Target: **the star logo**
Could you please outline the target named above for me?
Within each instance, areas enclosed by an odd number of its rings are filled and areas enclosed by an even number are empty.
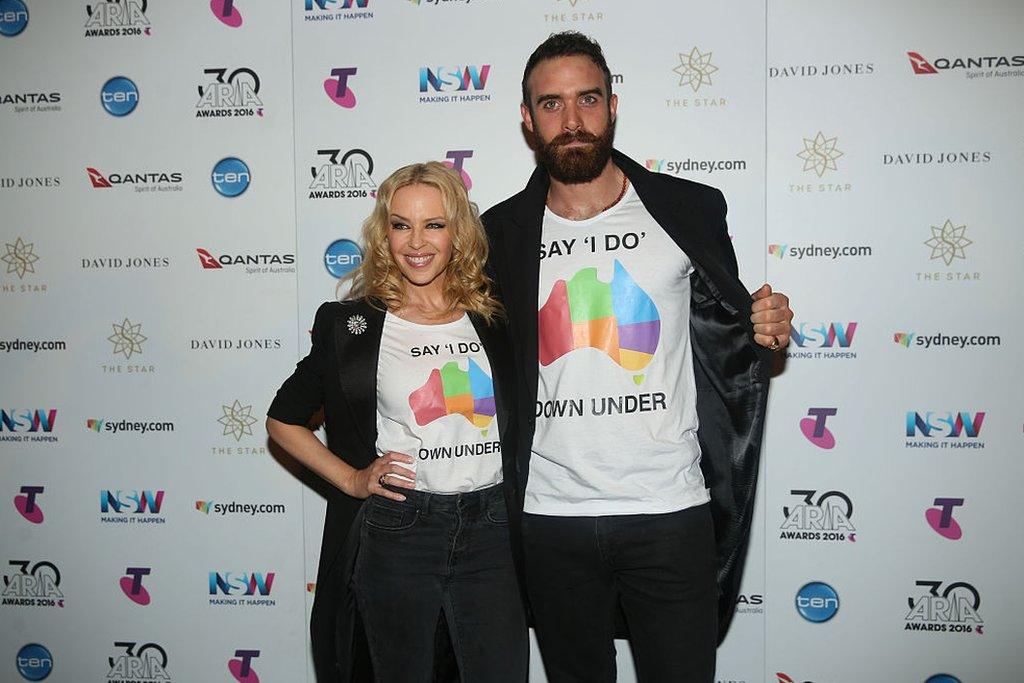
[[[142,345],[147,339],[141,332],[141,324],[134,324],[126,317],[122,323],[115,323],[112,325],[114,333],[106,339],[114,344],[113,355],[123,354],[125,359],[129,359],[134,353],[142,354]]]
[[[955,258],[966,259],[965,248],[974,242],[965,236],[966,225],[954,226],[951,220],[947,219],[941,227],[930,226],[932,237],[923,243],[932,249],[930,260],[941,258],[947,266],[951,265]]]
[[[567,0],[569,3],[571,7],[575,7],[576,5],[580,0]],[[562,0],[558,0],[560,1]]]
[[[253,435],[251,426],[257,422],[252,413],[252,405],[243,405],[237,399],[230,405],[222,405],[223,415],[217,421],[224,426],[223,435],[232,435],[239,442],[244,435]]]
[[[673,71],[680,75],[679,87],[689,85],[695,93],[703,84],[712,85],[711,75],[718,71],[718,67],[714,66],[710,60],[712,55],[711,51],[702,54],[698,48],[694,47],[689,54],[679,53],[680,63]]]
[[[836,146],[837,137],[826,138],[820,130],[813,139],[803,138],[804,148],[797,156],[804,161],[803,171],[813,170],[821,178],[827,170],[837,170],[836,159],[844,155]]]
[[[7,264],[6,274],[16,273],[20,280],[27,273],[34,273],[34,263],[40,258],[33,253],[34,244],[30,243],[26,244],[19,236],[14,244],[6,243],[7,252],[0,260]]]

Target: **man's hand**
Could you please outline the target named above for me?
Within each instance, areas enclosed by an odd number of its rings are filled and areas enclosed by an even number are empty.
[[[793,318],[793,312],[789,307],[789,300],[787,296],[781,293],[773,293],[770,285],[766,284],[752,294],[751,321],[754,325],[754,338],[757,343],[774,351],[786,347],[790,340],[791,323]]]

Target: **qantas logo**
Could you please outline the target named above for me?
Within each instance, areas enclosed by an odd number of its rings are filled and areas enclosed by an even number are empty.
[[[908,52],[907,54],[910,60],[913,70],[915,74],[935,74],[939,72],[923,57],[918,52]]]
[[[111,188],[112,186],[108,180],[97,170],[95,168],[87,167],[87,171],[90,180],[94,188]]]
[[[95,168],[91,167],[85,167],[93,188],[111,188],[117,185],[133,185],[137,186],[179,184],[183,179],[183,174],[179,172],[142,172],[112,173],[105,175]]]
[[[206,250],[198,247],[196,251],[197,251],[202,267],[206,269],[221,269],[222,267],[220,263]]]

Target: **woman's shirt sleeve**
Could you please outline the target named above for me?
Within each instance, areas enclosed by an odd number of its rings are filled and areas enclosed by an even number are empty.
[[[333,348],[333,323],[336,317],[331,313],[336,302],[328,302],[321,305],[316,314],[312,332],[312,347],[308,355],[297,363],[295,371],[280,387],[268,411],[268,416],[286,424],[306,426],[315,412],[323,406],[325,393],[324,384],[327,373],[332,365],[330,355]]]

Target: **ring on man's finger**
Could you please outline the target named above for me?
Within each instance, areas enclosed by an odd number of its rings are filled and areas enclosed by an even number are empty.
[[[773,351],[779,350],[780,346],[780,342],[777,336],[772,335],[772,341],[768,348]]]
[[[387,473],[381,475],[378,479],[378,481],[379,485],[383,488],[385,485],[385,478],[387,475]]]

